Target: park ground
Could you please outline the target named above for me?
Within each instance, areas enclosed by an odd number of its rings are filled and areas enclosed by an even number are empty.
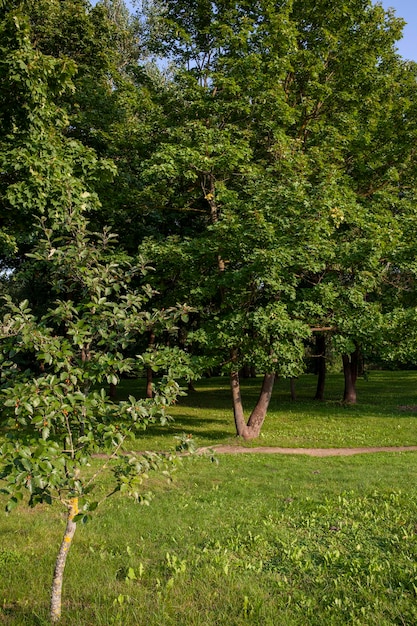
[[[277,387],[262,439],[242,449],[257,449],[253,454],[216,454],[216,445],[236,445],[226,379],[209,379],[196,384],[197,391],[174,406],[175,421],[164,430],[154,426],[137,444],[139,449],[164,449],[175,444],[175,436],[183,432],[193,434],[199,447],[211,448],[214,452],[184,458],[170,479],[154,474],[144,488],[154,493],[150,506],[140,506],[117,495],[108,501],[85,526],[80,524],[68,561],[64,584],[63,625],[244,625],[350,625],[417,624],[417,451],[396,451],[346,456],[311,457],[304,454],[267,454],[258,447],[334,448],[379,446],[413,446],[417,441],[417,372],[371,372],[369,379],[359,381],[359,405],[345,408],[339,401],[341,377],[335,374],[329,378],[328,400],[322,403],[310,402],[315,377],[305,376],[297,382],[298,401],[291,403],[286,383],[282,382]],[[39,506],[34,509],[23,507],[0,519],[0,625],[47,624],[50,582],[56,551],[63,533],[64,520],[60,508]],[[245,398],[249,407],[255,397],[257,380],[245,382]],[[106,490],[106,478],[99,489]]]

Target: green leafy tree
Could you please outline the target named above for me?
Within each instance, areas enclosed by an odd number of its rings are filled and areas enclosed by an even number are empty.
[[[165,102],[170,123],[166,139],[156,150],[143,175],[150,194],[155,195],[169,210],[186,211],[195,224],[195,235],[177,244],[178,254],[184,261],[181,279],[183,287],[188,283],[193,303],[200,310],[199,329],[188,338],[208,348],[217,365],[223,364],[230,372],[237,433],[247,438],[258,436],[266,412],[276,372],[291,377],[300,371],[304,338],[310,333],[306,324],[292,316],[289,307],[303,265],[317,262],[303,247],[307,239],[316,238],[319,226],[315,217],[299,210],[297,223],[297,211],[307,198],[308,180],[304,172],[304,156],[293,139],[278,131],[277,120],[290,120],[291,111],[280,86],[275,94],[271,89],[272,75],[278,84],[288,68],[288,52],[295,43],[295,28],[286,20],[277,20],[278,9],[268,5],[270,12],[257,33],[265,7],[237,7],[231,4],[194,2],[183,12],[172,3],[164,3],[163,19],[166,29],[164,53],[169,49],[178,68],[172,88]],[[244,419],[237,371],[248,362],[265,373],[260,399],[248,422]],[[276,167],[275,150],[291,153],[293,169]],[[269,62],[267,49],[274,51]]]
[[[65,108],[69,119],[67,135],[92,148],[99,157],[113,160],[118,165],[114,176],[94,181],[94,189],[100,197],[101,207],[89,217],[99,230],[106,225],[117,231],[124,247],[134,254],[142,237],[161,228],[161,221],[157,208],[141,196],[140,175],[141,163],[152,150],[163,126],[154,89],[163,82],[161,72],[149,59],[140,37],[140,25],[138,19],[131,15],[124,0],[101,0],[92,6],[85,0],[68,0],[63,3],[56,0],[52,11],[48,0],[41,2],[26,0],[27,11],[31,17],[33,45],[42,52],[58,58],[66,57],[76,63],[76,72],[73,79],[75,89],[61,98],[60,105]]]
[[[69,127],[69,118],[63,109],[57,104],[64,94],[74,90],[73,78],[76,68],[73,61],[65,57],[59,59],[46,55],[32,45],[29,15],[24,4],[17,3],[17,8],[8,7],[1,9],[0,18],[1,43],[0,48],[0,72],[1,76],[0,101],[0,186],[2,261],[7,268],[19,265],[24,253],[29,250],[36,240],[36,234],[33,228],[34,216],[53,218],[55,213],[73,197],[85,191],[92,191],[98,180],[113,175],[116,168],[108,161],[99,160],[95,152],[74,140],[63,141],[62,137]],[[80,173],[83,179],[80,184]]]
[[[90,514],[99,504],[92,494],[98,474],[113,467],[114,486],[110,494],[120,491],[133,496],[139,502],[143,501],[140,486],[146,472],[167,463],[167,459],[153,455],[126,455],[125,450],[131,439],[151,422],[166,422],[168,408],[180,391],[173,377],[174,366],[182,361],[177,351],[169,355],[170,367],[150,400],[140,400],[130,397],[128,401],[114,404],[104,392],[109,383],[116,384],[121,373],[134,371],[135,361],[123,355],[123,350],[141,333],[148,329],[149,313],[143,308],[153,293],[149,286],[134,288],[132,282],[137,272],[125,259],[118,259],[110,246],[112,237],[107,231],[100,235],[88,233],[82,205],[63,213],[59,237],[50,229],[44,229],[44,237],[32,255],[41,266],[50,265],[49,279],[56,296],[54,304],[43,317],[36,319],[25,300],[16,306],[9,297],[7,304],[8,311],[1,324],[1,373],[7,432],[6,441],[0,448],[1,476],[5,482],[4,491],[10,495],[6,510],[10,511],[22,500],[25,492],[29,492],[29,504],[60,502],[67,510],[67,524],[56,563],[51,596],[51,620],[57,622],[61,613],[61,591],[65,562],[76,527],[77,520]],[[92,477],[88,467],[93,453],[108,450],[108,459]],[[174,311],[165,311],[159,315],[166,328],[173,328]]]
[[[338,54],[345,68],[354,67],[355,57],[363,59],[359,73],[344,74],[336,73],[330,61],[324,75],[326,85],[338,80],[338,88],[332,95],[336,108],[331,116],[325,115],[328,125],[324,130],[334,141],[338,134],[340,139],[333,145],[331,155],[340,174],[338,184],[340,198],[331,199],[332,190],[324,187],[320,193],[329,194],[329,206],[335,225],[324,267],[319,273],[307,275],[299,293],[300,309],[314,327],[331,330],[333,350],[342,356],[345,379],[344,400],[349,403],[357,402],[356,383],[359,361],[377,354],[387,337],[386,314],[396,306],[396,298],[400,295],[399,258],[415,218],[413,204],[416,171],[414,153],[417,120],[415,103],[416,65],[405,61],[396,54],[395,39],[399,37],[402,21],[377,6],[363,13],[353,29],[353,20],[345,22],[345,44]],[[320,26],[322,18],[314,13],[310,16],[308,37],[318,33],[331,49],[331,31]],[[328,13],[328,21],[337,16],[337,8]],[[349,33],[354,35],[349,44]]]
[[[86,189],[100,193],[102,199],[101,209],[96,206],[90,217],[100,229],[105,225],[131,223],[122,235],[128,244],[128,235],[139,211],[133,195],[129,200],[128,193],[136,174],[127,157],[132,152],[132,140],[146,124],[139,121],[146,97],[138,98],[133,88],[135,77],[143,74],[136,63],[140,52],[135,19],[131,18],[123,2],[102,2],[93,7],[86,0],[46,1],[23,0],[7,4],[1,11],[2,33],[0,55],[1,88],[0,107],[1,132],[0,157],[2,165],[0,178],[1,236],[3,247],[0,252],[3,265],[9,267],[18,264],[22,256],[33,244],[32,214],[40,215],[48,211],[47,202],[52,203],[52,188],[54,184],[54,166],[61,158],[54,158],[53,149],[63,149],[73,152],[72,159],[79,158],[79,171],[83,173]],[[76,141],[58,145],[53,135],[62,131]],[[26,198],[19,192],[19,183],[25,187]],[[109,159],[118,162],[118,172],[110,164]],[[28,75],[39,80],[27,82]],[[48,123],[48,137],[45,136],[45,123]],[[43,158],[49,149],[51,158]],[[53,98],[45,105],[49,94]]]
[[[2,7],[0,16],[1,44],[1,168],[1,200],[6,210],[18,217],[16,224],[24,216],[31,226],[25,230],[27,257],[23,261],[17,228],[11,229],[12,220],[2,224],[3,232],[11,241],[9,254],[16,250],[15,285],[35,275],[45,288],[45,302],[35,310],[27,300],[19,301],[7,296],[0,328],[0,379],[4,403],[2,411],[5,437],[0,449],[0,472],[3,490],[9,495],[7,510],[11,511],[28,494],[30,504],[60,502],[67,510],[67,524],[57,559],[51,594],[51,618],[55,623],[60,618],[62,581],[66,558],[79,519],[89,515],[101,503],[92,493],[97,477],[112,467],[114,482],[112,492],[126,492],[142,502],[141,482],[149,470],[165,465],[169,459],[151,455],[139,456],[125,454],[130,439],[150,422],[166,422],[168,407],[180,391],[172,373],[177,364],[184,375],[186,363],[178,350],[160,352],[157,365],[166,372],[152,399],[137,400],[133,397],[117,405],[111,402],[106,393],[109,383],[116,384],[121,374],[134,371],[137,363],[148,365],[149,355],[127,358],[126,351],[157,319],[167,333],[175,331],[175,319],[185,312],[183,307],[160,312],[149,303],[155,292],[145,283],[146,265],[140,261],[134,266],[128,257],[113,246],[115,236],[107,229],[100,233],[91,232],[86,216],[101,206],[90,184],[104,171],[114,171],[113,165],[99,160],[95,152],[67,135],[68,117],[57,103],[64,90],[72,88],[73,62],[45,55],[33,47],[28,16],[19,6]],[[94,475],[88,468],[91,456],[99,450],[108,452],[108,458]]]
[[[172,59],[175,68],[172,87],[165,101],[168,124],[165,137],[148,161],[142,176],[149,193],[170,211],[186,212],[197,230],[183,238],[180,228],[170,250],[177,249],[176,271],[182,262],[181,290],[189,286],[192,304],[200,310],[200,329],[189,336],[214,354],[230,370],[237,433],[245,437],[258,436],[271,392],[274,371],[291,378],[302,368],[303,342],[312,329],[337,328],[337,348],[344,356],[346,373],[355,376],[349,354],[376,342],[382,331],[381,292],[386,258],[393,250],[402,225],[397,217],[399,180],[405,180],[413,159],[415,116],[412,98],[415,82],[414,68],[396,56],[395,41],[400,37],[403,21],[369,2],[294,2],[281,5],[266,0],[256,3],[196,2],[153,2],[149,23],[150,41],[155,51]],[[244,421],[238,381],[238,369],[247,362],[266,374],[260,402],[248,422]],[[354,391],[350,384],[344,399],[354,402]]]

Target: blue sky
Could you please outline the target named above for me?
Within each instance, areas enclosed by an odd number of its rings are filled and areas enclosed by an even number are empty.
[[[404,18],[407,23],[404,30],[404,37],[397,44],[400,54],[405,58],[417,61],[417,0],[382,0],[382,4],[386,10],[391,7],[394,8],[397,16]]]

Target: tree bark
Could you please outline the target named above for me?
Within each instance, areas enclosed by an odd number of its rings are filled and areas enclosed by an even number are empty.
[[[246,428],[246,423],[244,415],[243,407],[240,389],[240,384],[238,371],[232,371],[230,377],[230,381],[232,397],[233,408],[235,425],[236,429],[236,434],[245,438]]]
[[[291,378],[290,381],[290,391],[291,401],[296,401],[296,378]]]
[[[259,436],[263,424],[266,416],[272,394],[275,378],[275,373],[269,373],[264,375],[261,391],[256,405],[252,412],[247,424],[249,431],[249,439],[255,438]]]
[[[109,396],[112,400],[116,398],[116,391],[117,387],[114,383],[110,383],[109,388]]]
[[[153,372],[151,367],[146,367],[146,398],[153,398]],[[149,342],[148,347],[151,349],[155,342],[155,334],[152,329],[149,334]]]
[[[324,334],[317,334],[316,337],[316,356],[317,360],[316,364],[318,377],[317,382],[316,393],[313,400],[324,401],[324,393],[326,374],[326,340]]]
[[[246,440],[257,438],[260,434],[262,426],[264,422],[272,394],[275,378],[275,374],[265,374],[257,403],[251,414],[247,423],[245,420],[240,388],[239,375],[237,371],[231,371],[231,388],[233,405],[234,417],[237,435],[242,437]]]
[[[68,508],[68,512],[66,528],[57,558],[54,571],[51,594],[50,613],[50,619],[52,623],[56,623],[61,619],[62,594],[63,576],[67,557],[76,529],[76,524],[73,520],[78,513],[78,498],[73,498],[69,501]]]
[[[151,368],[147,366],[146,371],[146,398],[152,398],[153,396],[153,373]]]
[[[357,348],[351,355],[346,354],[342,354],[344,377],[344,382],[345,380],[343,401],[348,404],[355,404],[357,400],[356,383],[358,374],[359,356],[359,349]]]

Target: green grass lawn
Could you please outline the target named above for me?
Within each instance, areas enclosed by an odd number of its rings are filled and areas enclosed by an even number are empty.
[[[115,496],[87,525],[78,529],[67,564],[62,623],[66,626],[119,624],[129,626],[197,625],[208,626],[251,624],[256,625],[356,624],[360,625],[417,624],[417,454],[407,452],[324,459],[267,455],[221,456],[218,466],[205,458],[185,459],[172,485],[153,479],[154,500],[149,507],[141,507]],[[51,573],[64,522],[59,510],[40,507],[33,511],[23,508],[1,519],[0,576],[0,624],[46,624]]]
[[[149,508],[115,496],[107,502],[86,526],[79,524],[68,560],[63,593],[63,626],[213,626],[233,625],[279,626],[376,625],[417,625],[417,452],[395,452],[350,457],[318,458],[283,455],[219,455],[217,464],[204,457],[185,457],[171,484],[157,474],[148,481],[154,496]],[[359,384],[359,405],[347,408],[340,404],[341,376],[330,376],[326,403],[311,402],[315,377],[302,377],[298,382],[298,402],[290,403],[287,385],[277,385],[261,444],[285,446],[415,445],[417,413],[398,408],[417,404],[415,372],[377,373]],[[0,625],[47,625],[50,585],[54,563],[65,523],[63,510],[41,505],[32,510],[23,506],[0,518]],[[184,431],[193,433],[200,445],[235,442],[227,379],[209,379],[197,384],[197,391],[174,407],[176,422],[165,431],[155,428],[139,443],[143,448],[164,449],[173,444],[173,434]],[[244,383],[244,397],[249,405],[255,400],[260,380]],[[124,392],[133,392],[131,382]]]
[[[368,380],[358,379],[358,405],[346,406],[340,401],[343,390],[343,376],[338,374],[328,375],[326,390],[326,400],[322,402],[312,401],[315,392],[316,376],[304,374],[297,382],[297,402],[290,401],[289,382],[282,380],[277,382],[260,438],[245,446],[318,447],[394,446],[417,444],[417,372],[386,372],[376,371],[370,373]],[[236,443],[233,417],[228,378],[214,378],[198,381],[195,386],[197,391],[181,399],[171,412],[175,419],[171,425],[151,427],[137,442],[138,449],[164,449],[174,444],[174,436],[184,432],[193,434],[200,446]],[[245,409],[248,413],[255,403],[260,390],[261,378],[242,381],[242,392]],[[143,394],[144,381],[122,381],[118,394],[121,398],[130,393]],[[416,410],[409,409],[415,406]]]

